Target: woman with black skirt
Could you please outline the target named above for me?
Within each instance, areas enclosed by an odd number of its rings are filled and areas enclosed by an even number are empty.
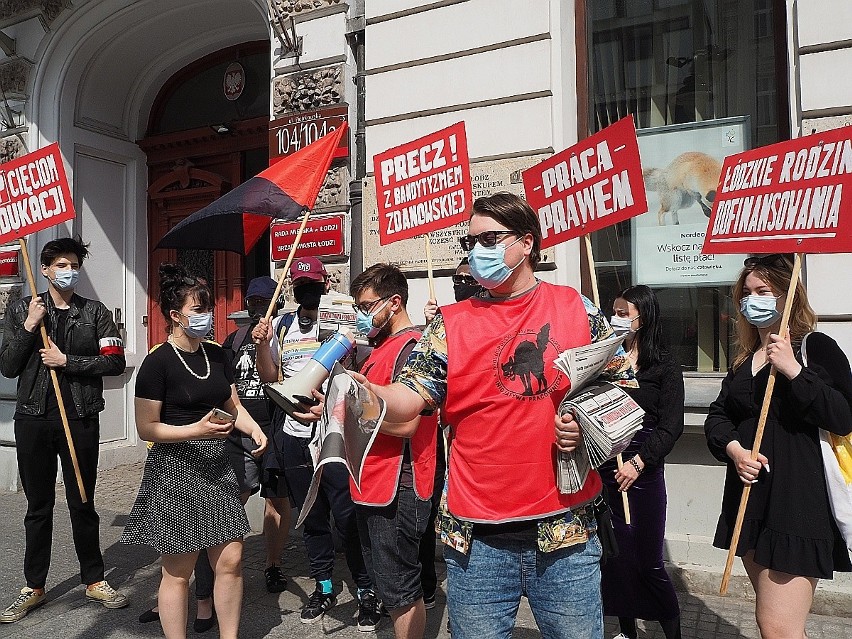
[[[737,550],[756,594],[756,617],[762,638],[805,638],[805,625],[818,579],[831,579],[834,571],[852,571],[848,552],[831,513],[820,448],[819,428],[844,436],[852,431],[852,377],[848,360],[835,341],[823,333],[813,332],[817,321],[801,282],[797,282],[787,334],[778,334],[793,266],[781,253],[747,259],[732,292],[739,304],[736,328],[739,349],[718,396],[709,409],[704,428],[711,454],[728,465],[721,512],[714,541],[716,547],[729,549],[744,484],[752,485]],[[776,367],[777,375],[759,454],[752,461],[751,451],[771,366]],[[807,366],[803,366],[802,341],[806,337]]]
[[[235,389],[232,366],[222,348],[203,340],[211,329],[211,296],[206,284],[174,265],[160,266],[160,307],[170,327],[169,341],[150,353],[141,364],[136,383],[136,426],[141,438],[153,443],[145,464],[142,482],[121,542],[151,545],[162,554],[162,575],[158,598],[159,616],[167,639],[186,639],[188,583],[200,551],[205,548],[215,575],[214,598],[221,638],[237,638],[242,596],[242,538],[249,530],[235,475],[223,444],[233,427],[250,436],[258,447],[251,454],[258,456],[266,449],[267,438],[248,412],[242,409]],[[215,408],[237,418],[215,415]]]
[[[659,621],[667,639],[681,639],[680,609],[673,585],[664,567],[663,558],[667,497],[663,462],[684,430],[684,385],[680,368],[662,345],[659,304],[654,293],[648,286],[638,285],[622,291],[614,302],[611,323],[616,332],[628,331],[624,345],[639,382],[639,388],[624,388],[645,412],[642,427],[623,454],[624,463],[620,471],[612,459],[599,469],[613,513],[613,521],[620,554],[602,566],[602,590],[605,615],[618,617],[621,633],[616,639],[637,639],[636,619]],[[630,526],[625,521],[622,491],[627,491],[631,520]]]

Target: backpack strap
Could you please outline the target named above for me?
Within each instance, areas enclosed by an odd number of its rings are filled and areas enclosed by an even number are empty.
[[[233,338],[230,345],[231,350],[236,353],[243,347],[248,337],[251,324],[246,324],[238,329],[234,334]]]
[[[809,332],[803,336],[800,348],[800,351],[802,356],[802,360],[805,367],[808,367],[807,359],[806,344],[807,338],[810,334]]]
[[[283,374],[281,356],[283,349],[283,343],[285,338],[297,315],[297,311],[293,311],[282,316],[277,328],[277,337],[279,352],[277,366],[278,364],[278,382],[283,381]]]

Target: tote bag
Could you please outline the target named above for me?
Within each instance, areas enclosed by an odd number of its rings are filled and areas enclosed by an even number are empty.
[[[833,516],[849,551],[852,552],[852,436],[839,436],[819,428],[821,451],[828,494]],[[809,335],[805,335],[802,341],[801,350],[803,363],[807,367],[806,340]]]

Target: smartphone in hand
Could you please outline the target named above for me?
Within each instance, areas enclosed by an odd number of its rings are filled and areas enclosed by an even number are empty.
[[[218,408],[214,408],[210,420],[214,423],[223,424],[227,424],[235,421],[235,416],[225,411]]]

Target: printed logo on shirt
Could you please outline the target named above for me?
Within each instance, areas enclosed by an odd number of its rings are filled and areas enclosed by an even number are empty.
[[[506,337],[497,348],[493,362],[497,386],[501,393],[517,399],[534,401],[549,396],[561,381],[562,373],[552,366],[552,362],[561,350],[558,344],[550,338],[550,324],[546,323],[539,329],[527,329]]]
[[[249,400],[256,399],[264,399],[265,396],[262,389],[263,385],[261,381],[255,364],[256,356],[256,346],[253,342],[248,342],[240,348],[235,366],[235,387],[240,398]]]

